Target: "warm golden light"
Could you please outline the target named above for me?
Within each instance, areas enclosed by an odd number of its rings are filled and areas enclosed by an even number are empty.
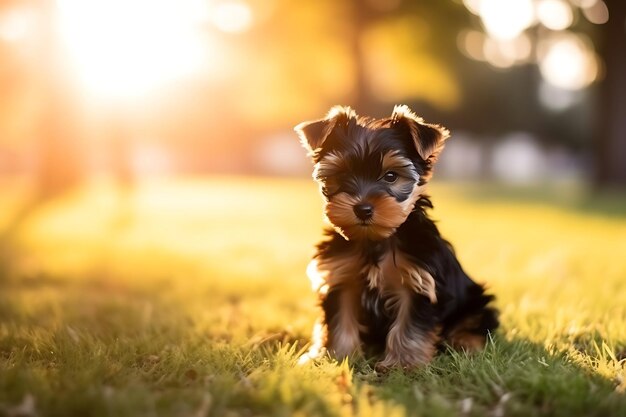
[[[203,39],[198,27],[207,16],[206,5],[201,0],[136,0],[132,1],[118,0],[57,0],[57,16],[61,38],[71,64],[80,82],[89,93],[106,98],[130,98],[140,96],[171,82],[193,73],[201,67],[207,55],[207,39]]]
[[[241,1],[233,0],[229,0],[217,4],[213,7],[211,20],[216,27],[223,32],[232,33],[240,33],[246,31],[251,27],[253,14],[249,5]]]
[[[392,23],[380,23],[369,28],[367,32],[362,35],[361,46],[369,52],[365,57],[364,67],[373,92],[376,97],[391,102],[402,102],[414,97],[424,98],[439,108],[452,108],[458,104],[460,93],[459,89],[450,70],[439,61],[426,53],[426,46],[420,40],[426,38],[431,30],[426,22],[413,18],[404,18]],[[419,28],[419,35],[415,35],[414,28]],[[386,63],[385,69],[381,71],[381,63]],[[409,55],[406,51],[413,51]]]
[[[27,36],[29,30],[34,23],[34,16],[28,10],[14,9],[0,17],[0,39],[1,39],[7,42],[16,42]]]

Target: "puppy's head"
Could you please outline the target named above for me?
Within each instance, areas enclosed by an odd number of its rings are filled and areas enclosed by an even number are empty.
[[[349,107],[335,106],[324,119],[300,123],[295,129],[315,165],[313,176],[318,183],[325,202],[325,214],[335,229],[347,239],[354,240],[364,239],[381,240],[391,236],[406,219],[412,210],[432,172],[433,165],[437,158],[449,133],[445,128],[437,125],[427,124],[406,106],[396,106],[390,118],[380,119],[360,117]]]

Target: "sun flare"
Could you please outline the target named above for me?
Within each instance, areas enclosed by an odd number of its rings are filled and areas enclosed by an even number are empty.
[[[72,68],[81,86],[91,94],[106,98],[130,98],[140,96],[198,71],[205,62],[210,51],[207,35],[201,32],[201,25],[208,17],[208,7],[205,2],[198,0],[94,0],[87,2],[83,0],[57,0],[57,15],[60,38]]]

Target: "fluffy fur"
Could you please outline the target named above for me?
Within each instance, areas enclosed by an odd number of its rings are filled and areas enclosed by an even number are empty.
[[[488,305],[495,297],[485,294],[483,287],[471,280],[461,267],[450,244],[442,238],[437,228],[425,211],[433,206],[423,191],[449,133],[444,127],[426,123],[405,106],[396,106],[390,118],[380,119],[360,117],[351,108],[336,106],[323,119],[302,123],[294,128],[315,164],[313,177],[319,183],[325,206],[324,213],[332,228],[326,229],[326,239],[317,245],[317,251],[307,271],[314,290],[319,295],[322,314],[315,326],[312,347],[302,360],[318,357],[326,350],[338,358],[360,353],[380,356],[379,367],[414,367],[428,363],[439,349],[446,344],[458,349],[475,350],[483,347],[488,334],[498,326],[497,311]]]

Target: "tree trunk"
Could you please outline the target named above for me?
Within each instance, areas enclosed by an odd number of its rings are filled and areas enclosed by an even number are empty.
[[[604,59],[606,70],[605,78],[600,88],[600,104],[597,108],[598,113],[597,118],[595,168],[595,182],[596,188],[626,188],[626,0],[607,0],[609,18],[603,33],[604,37],[601,41],[601,54]]]
[[[354,90],[352,94],[352,105],[358,114],[370,114],[373,110],[373,101],[368,79],[366,67],[365,54],[363,47],[362,39],[365,32],[372,19],[371,12],[366,0],[353,0],[351,3],[352,24],[350,36],[350,48],[355,67],[354,76]]]
[[[39,138],[39,162],[37,176],[37,185],[39,197],[45,198],[54,196],[79,183],[83,175],[80,162],[78,122],[79,117],[78,108],[78,101],[67,70],[67,65],[57,34],[55,18],[55,2],[51,0],[43,1],[41,10],[43,23],[40,35],[40,50],[39,54],[42,64],[39,75],[40,85],[44,102],[38,134]]]

